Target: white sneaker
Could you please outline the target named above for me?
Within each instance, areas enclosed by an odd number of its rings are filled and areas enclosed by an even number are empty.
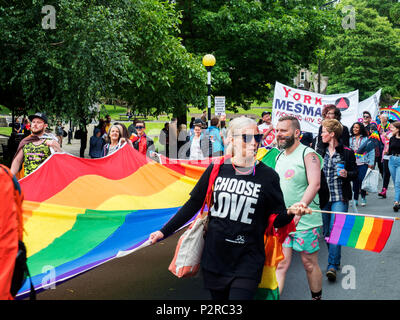
[[[366,206],[366,199],[364,198],[362,198],[360,204],[363,208],[364,207]]]

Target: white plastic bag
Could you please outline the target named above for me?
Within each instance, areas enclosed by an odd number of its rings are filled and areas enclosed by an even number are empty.
[[[362,183],[361,189],[371,193],[376,193],[378,192],[379,172],[378,170],[373,170],[369,168],[368,169]]]

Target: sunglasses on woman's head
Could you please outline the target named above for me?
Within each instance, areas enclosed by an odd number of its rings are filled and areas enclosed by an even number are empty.
[[[256,142],[256,143],[260,143],[262,139],[263,135],[264,134],[254,134],[256,135],[250,134],[242,134],[237,136],[241,136],[244,143],[248,143],[252,141],[253,138],[253,136]]]

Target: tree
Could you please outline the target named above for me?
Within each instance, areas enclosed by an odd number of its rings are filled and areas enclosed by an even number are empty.
[[[370,96],[382,87],[382,98],[383,102],[389,102],[392,96],[399,96],[400,84],[400,33],[399,29],[393,27],[386,17],[381,17],[375,9],[367,7],[367,1],[357,1],[343,0],[337,8],[340,11],[342,7],[350,5],[355,7],[356,12],[356,23],[354,29],[350,29],[339,28],[336,36],[327,37],[326,54],[325,60],[324,73],[329,76],[328,93],[334,93],[351,91],[357,89],[360,91],[360,101]]]
[[[112,0],[108,1],[94,0],[60,0],[53,4],[55,11],[55,29],[44,28],[42,22],[48,16],[42,13],[42,8],[46,5],[51,5],[52,1],[22,1],[0,2],[0,102],[10,108],[22,107],[26,110],[34,111],[41,110],[58,117],[79,119],[91,117],[90,106],[99,101],[101,97],[116,97],[125,99],[135,108],[139,110],[151,109],[156,113],[177,109],[181,110],[186,103],[198,104],[200,93],[205,89],[205,72],[201,66],[200,59],[187,52],[176,35],[180,22],[172,4],[151,0]]]
[[[368,6],[367,7],[371,8],[376,9],[380,16],[385,17],[383,16],[387,17],[392,24],[398,27],[400,26],[399,22],[400,12],[400,2],[397,0],[368,0],[366,4]]]
[[[177,8],[183,12],[182,37],[186,48],[191,52],[201,55],[212,53],[216,58],[217,63],[213,70],[213,92],[217,95],[226,96],[228,107],[233,109],[237,106],[249,107],[249,100],[266,101],[270,93],[270,88],[277,80],[286,83],[291,82],[299,67],[306,66],[315,59],[313,52],[318,46],[324,34],[328,32],[333,21],[332,16],[332,11],[318,9],[326,1],[322,0],[303,1],[287,0],[204,0],[200,1],[184,0],[178,0]]]

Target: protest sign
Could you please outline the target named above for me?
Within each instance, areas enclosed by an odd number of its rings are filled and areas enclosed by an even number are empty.
[[[343,125],[350,127],[357,120],[358,110],[358,104],[359,94],[358,90],[342,94],[326,95],[316,93],[290,87],[276,81],[272,110],[272,122],[275,127],[280,117],[291,115],[295,117],[300,121],[302,131],[317,133],[322,121],[322,112],[324,105],[333,104],[337,106],[342,111],[342,117],[341,121]]]

